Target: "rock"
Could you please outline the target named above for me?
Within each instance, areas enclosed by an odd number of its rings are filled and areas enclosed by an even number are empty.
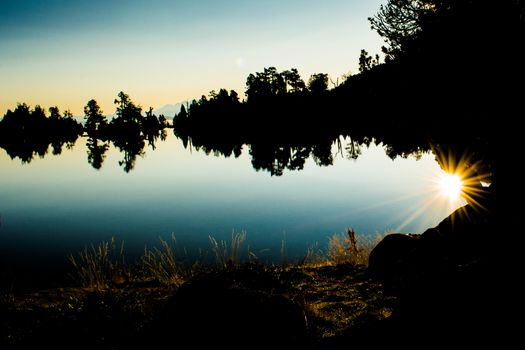
[[[502,254],[495,255],[495,250],[501,249],[496,245],[495,237],[501,230],[491,213],[467,205],[460,208],[446,218],[437,226],[429,229],[420,235],[409,235],[397,234],[387,235],[372,251],[369,258],[369,271],[373,277],[382,282],[387,292],[399,296],[400,305],[395,315],[402,324],[402,329],[410,329],[420,339],[428,339],[436,337],[436,330],[441,330],[440,337],[446,342],[457,339],[468,342],[481,335],[489,336],[493,339],[503,339],[502,334],[508,335],[510,321],[507,310],[513,310],[507,304],[513,305],[517,299],[510,294],[508,286],[516,279],[516,274],[510,272],[512,265],[500,263]]]
[[[372,276],[383,283],[388,287],[394,287],[394,285],[398,285],[406,272],[406,259],[411,254],[420,246],[420,241],[419,236],[415,235],[397,233],[393,233],[384,237],[370,253],[368,270]]]
[[[184,344],[190,344],[195,348],[212,345],[218,346],[227,345],[227,348],[271,348],[283,346],[294,346],[306,344],[306,337],[307,333],[305,315],[301,307],[289,299],[281,295],[273,295],[265,291],[247,288],[237,281],[231,280],[220,274],[206,274],[192,279],[181,286],[171,301],[164,318],[164,327],[179,341]]]
[[[446,218],[437,227],[428,229],[422,235],[391,234],[386,236],[372,251],[369,258],[369,271],[373,277],[384,283],[386,287],[397,291],[428,283],[438,283],[443,279],[455,278],[453,275],[458,273],[462,266],[470,265],[487,256],[490,252],[490,233],[489,216],[467,205],[458,209]]]

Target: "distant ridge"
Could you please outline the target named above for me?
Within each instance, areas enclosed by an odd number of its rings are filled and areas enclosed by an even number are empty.
[[[175,115],[179,113],[182,106],[187,105],[188,101],[183,101],[183,102],[172,104],[167,104],[159,108],[153,110],[153,114],[157,116],[164,115],[167,119],[171,120]],[[85,117],[82,115],[78,116],[74,116],[74,119],[82,123],[86,122],[85,121]],[[118,116],[114,113],[104,115],[110,120]],[[150,108],[143,108],[143,115]]]
[[[182,102],[173,104],[167,104],[162,107],[159,108],[154,110],[154,114],[158,116],[162,114],[167,118],[173,118],[176,113],[177,115],[180,111],[182,106],[187,104],[187,100]]]

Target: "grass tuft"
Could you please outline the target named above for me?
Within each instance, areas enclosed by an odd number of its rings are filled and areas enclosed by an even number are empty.
[[[346,233],[336,234],[329,238],[328,247],[328,257],[330,262],[336,265],[339,264],[362,265],[368,266],[368,258],[372,250],[382,238],[382,235],[377,235],[374,239],[361,235],[357,235],[354,230],[350,228],[346,228]]]
[[[231,267],[241,263],[242,253],[242,247],[246,239],[246,233],[247,232],[243,231],[238,233],[232,233],[232,237],[229,244],[225,241],[218,241],[210,235],[209,237],[212,249],[215,255],[217,266],[223,268]]]
[[[322,265],[326,263],[326,257],[322,249],[320,249],[317,242],[312,245],[308,247],[306,253],[302,258],[297,261],[297,266],[313,266]]]
[[[174,247],[178,244],[173,234],[170,241],[160,239],[160,247],[146,248],[138,263],[131,266],[126,265],[124,254],[124,242],[118,245],[114,237],[109,241],[103,241],[96,247],[92,245],[79,253],[77,257],[70,255],[69,259],[76,270],[76,279],[81,287],[102,290],[121,285],[132,280],[153,280],[165,285],[180,286],[190,274],[207,269],[200,261],[196,261],[193,266],[183,269],[177,260]],[[378,235],[373,239],[357,234],[353,229],[347,228],[345,233],[335,234],[329,239],[326,253],[316,244],[308,248],[305,255],[293,265],[300,266],[314,266],[348,264],[353,266],[360,265],[368,266],[368,257],[374,246],[378,243],[382,236]],[[244,248],[247,236],[245,231],[233,233],[230,241],[218,241],[210,235],[211,249],[215,257],[215,264],[220,268],[229,268],[241,265],[243,257],[250,261],[258,261],[258,257],[250,251],[250,247]],[[286,244],[283,239],[281,249],[281,266],[287,266],[286,251]]]
[[[160,238],[161,245],[161,249],[157,248],[149,249],[146,247],[143,255],[141,258],[141,264],[142,270],[146,277],[147,278],[152,278],[166,285],[173,285],[178,286],[183,283],[184,280],[182,271],[176,259],[173,247],[169,242]],[[172,234],[171,238],[173,245],[176,245],[176,237]]]
[[[76,276],[79,283],[82,287],[97,289],[104,289],[114,285],[121,284],[129,279],[129,274],[125,264],[124,247],[124,241],[117,247],[116,239],[113,236],[110,241],[103,241],[96,247],[92,245],[79,253],[77,259],[72,255],[68,256],[70,261],[76,270],[77,274]]]

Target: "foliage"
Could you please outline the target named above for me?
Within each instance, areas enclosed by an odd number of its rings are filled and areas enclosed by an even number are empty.
[[[47,117],[44,109],[38,105],[31,109],[27,104],[23,103],[17,105],[14,111],[8,110],[0,122],[0,147],[4,148],[11,158],[20,158],[23,163],[30,163],[34,156],[45,157],[51,144],[53,155],[61,154],[64,144],[67,148],[71,147],[82,133],[82,125],[73,119],[70,112],[66,111],[62,116],[57,106],[49,109],[51,116]]]
[[[431,1],[421,0],[391,0],[385,5],[381,5],[377,14],[373,17],[369,18],[372,28],[378,32],[378,34],[384,38],[389,46],[387,53],[392,54],[401,50],[404,43],[415,38],[417,34],[421,31],[423,18],[433,12],[434,7]]]
[[[142,120],[142,114],[141,116],[142,109],[140,106],[136,106],[131,100],[130,96],[122,91],[118,93],[118,98],[115,99],[114,102],[117,106],[116,110],[117,118],[115,118],[113,122],[125,124],[132,123],[140,123]]]
[[[328,74],[322,73],[316,73],[311,76],[308,82],[308,90],[314,94],[318,94],[324,92],[328,90],[328,83],[329,79]]]
[[[323,73],[315,74],[311,77],[308,89],[300,76],[298,70],[294,68],[280,72],[274,67],[270,67],[247,77],[247,100],[240,102],[236,92],[222,89],[217,92],[213,91],[181,109],[180,113],[175,116],[173,125],[175,135],[181,139],[185,147],[191,147],[209,154],[239,157],[244,144],[248,146],[253,159],[252,164],[255,169],[268,171],[275,175],[281,175],[285,169],[295,170],[302,169],[306,159],[311,153],[319,165],[330,165],[332,161],[330,149],[338,134],[332,131],[333,126],[330,122],[335,116],[323,114],[327,101],[328,75]],[[323,123],[318,122],[323,118]]]
[[[306,88],[306,86],[304,81],[301,77],[297,69],[296,68],[292,68],[292,69],[284,71],[281,74],[283,77],[285,81],[286,87],[286,91],[290,93],[297,93],[304,92]]]
[[[84,108],[85,117],[86,121],[84,127],[86,131],[89,136],[97,136],[97,134],[103,134],[107,126],[107,121],[100,108],[97,102],[93,99],[88,102]]]
[[[426,143],[446,149],[453,149],[457,158],[466,153],[475,155],[474,163],[482,163],[491,175],[492,188],[512,198],[512,183],[519,180],[516,172],[508,162],[502,161],[501,155],[520,145],[509,146],[520,137],[511,116],[517,115],[521,109],[518,85],[523,80],[524,72],[519,59],[522,51],[520,43],[525,39],[525,5],[524,1],[498,0],[464,1],[460,0],[389,0],[371,21],[373,27],[388,43],[386,51],[388,64],[377,67],[359,80],[346,85],[347,93],[354,94],[364,90],[369,100],[381,101],[386,108],[380,108],[380,115],[404,115],[393,125],[397,131],[404,129],[410,131],[410,137],[426,134]]]
[[[347,77],[343,83],[334,83],[335,89],[328,90],[328,75],[321,73],[312,75],[306,85],[296,68],[280,71],[274,66],[249,75],[246,81],[246,101],[240,101],[237,92],[220,89],[184,107],[174,119],[174,132],[184,143],[210,154],[238,157],[245,145],[250,151],[254,168],[281,175],[285,169],[301,169],[306,158],[311,155],[321,165],[332,164],[326,149],[342,135],[364,142],[372,139],[385,145],[391,158],[429,150],[430,146],[455,147],[458,153],[475,153],[491,174],[512,177],[513,172],[510,166],[499,159],[501,145],[518,137],[495,138],[493,130],[498,130],[498,135],[506,135],[509,130],[517,133],[510,118],[518,112],[519,87],[523,71],[518,59],[521,55],[518,43],[523,42],[525,12],[523,1],[505,0],[462,1],[458,0],[389,0],[370,21],[373,27],[387,42],[385,64],[379,64],[379,57],[362,50],[359,58],[360,74]],[[166,118],[154,116],[151,108],[142,115],[142,108],[133,102],[128,94],[120,92],[115,100],[117,117],[109,122],[104,133],[99,132],[103,123],[97,103],[91,99],[86,107],[86,131],[91,138],[88,159],[95,168],[100,169],[104,158],[105,141],[109,141],[125,153],[121,164],[126,172],[133,169],[137,156],[143,155],[146,142],[154,148],[156,139],[165,137]],[[0,146],[6,149],[11,157],[19,157],[27,163],[35,156],[45,156],[50,143],[55,154],[61,153],[62,145],[71,146],[79,132],[66,111],[61,118],[57,107],[50,108],[51,116],[46,119],[44,109],[38,106],[33,110],[22,104],[13,112],[9,110],[0,124]],[[49,121],[59,121],[64,132],[59,132]]]
[[[359,72],[362,73],[366,72],[372,69],[373,67],[378,65],[380,60],[379,55],[376,54],[375,58],[371,57],[366,50],[362,49],[360,54],[359,61]]]
[[[260,100],[287,93],[286,92],[286,83],[283,74],[279,73],[275,67],[271,67],[267,68],[264,68],[263,72],[258,72],[254,74],[250,74],[247,78],[246,85],[246,91],[245,93],[248,99],[254,100],[256,99]]]
[[[168,126],[165,116],[155,116],[151,107],[147,110],[143,117],[141,107],[136,105],[126,93],[120,92],[115,100],[117,117],[108,122],[96,100],[92,99],[84,106],[85,122],[84,126],[76,121],[70,111],[65,111],[62,115],[57,106],[49,107],[49,118],[42,107],[37,105],[32,110],[26,103],[19,104],[14,111],[8,110],[0,122],[0,147],[4,148],[12,158],[20,158],[24,163],[29,162],[36,156],[44,157],[48,152],[49,145],[52,145],[52,153],[56,155],[60,154],[64,145],[68,148],[72,148],[79,135],[87,133],[88,162],[97,170],[101,168],[110,142],[124,153],[123,160],[119,162],[127,173],[133,169],[137,156],[143,155],[146,142],[154,149],[155,143],[158,139],[164,140],[166,136],[164,129]]]
[[[328,75],[324,73],[318,73],[314,74],[309,78],[308,88],[296,68],[279,72],[273,66],[268,68],[264,68],[263,72],[257,72],[248,76],[246,82],[246,89],[245,93],[249,102],[258,102],[267,101],[278,96],[283,96],[287,94],[293,94],[309,92],[314,93],[325,92],[328,88]]]
[[[85,129],[89,137],[88,144],[88,162],[96,169],[100,169],[104,159],[104,155],[108,148],[108,144],[104,141],[110,141],[116,147],[124,153],[124,157],[119,163],[123,168],[125,172],[131,171],[134,167],[137,156],[143,156],[146,141],[155,150],[155,143],[158,138],[164,139],[166,135],[164,130],[167,126],[166,119],[163,115],[159,117],[153,114],[153,109],[151,106],[142,116],[142,108],[136,105],[131,99],[129,95],[121,91],[118,95],[114,102],[117,106],[116,111],[116,117],[108,123],[103,115],[97,103],[94,99],[90,100],[84,109],[86,117]],[[102,141],[102,145],[98,144]]]

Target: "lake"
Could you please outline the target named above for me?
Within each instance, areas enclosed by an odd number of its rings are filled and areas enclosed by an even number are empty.
[[[100,169],[94,169],[88,162],[86,138],[79,138],[71,149],[64,148],[60,155],[47,154],[44,158],[37,157],[25,165],[18,159],[12,159],[0,148],[0,261],[6,274],[22,271],[31,277],[40,268],[59,270],[58,266],[68,265],[67,256],[81,250],[85,246],[115,237],[125,242],[126,251],[131,258],[139,255],[146,246],[158,246],[159,238],[168,239],[174,234],[180,248],[185,248],[187,256],[197,258],[210,249],[210,235],[218,240],[229,240],[234,232],[247,232],[247,244],[261,262],[278,262],[281,257],[282,241],[286,246],[286,258],[291,261],[302,258],[309,247],[325,248],[331,235],[344,232],[346,226],[355,229],[359,234],[372,236],[394,231],[419,233],[437,224],[463,202],[441,197],[435,181],[442,172],[432,153],[424,154],[418,161],[414,157],[389,159],[382,146],[363,147],[357,160],[346,159],[344,148],[333,147],[333,166],[319,166],[311,159],[307,159],[303,170],[293,171],[285,170],[281,176],[272,176],[268,171],[254,171],[248,145],[238,158],[209,155],[190,147],[186,147],[169,131],[167,139],[156,144],[156,149],[147,148],[143,156],[137,158],[134,168],[126,173],[119,163],[124,156],[111,145]]]

